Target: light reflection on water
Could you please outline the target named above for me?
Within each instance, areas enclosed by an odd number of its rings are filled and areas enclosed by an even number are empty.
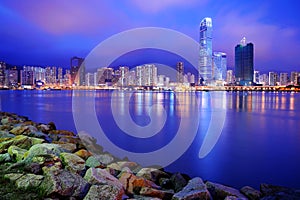
[[[206,179],[239,187],[247,184],[257,188],[259,183],[266,182],[300,188],[300,174],[296,172],[300,167],[300,93],[247,92],[223,92],[226,103],[226,122],[221,136],[215,147],[209,155],[203,159],[198,159],[198,153],[206,133],[211,115],[210,92],[198,92],[199,105],[192,97],[190,93],[182,92],[178,93],[166,92],[135,92],[129,102],[130,115],[140,126],[145,126],[149,123],[148,108],[154,104],[162,105],[163,109],[158,109],[155,115],[159,119],[165,110],[169,119],[166,126],[167,136],[158,137],[157,146],[163,145],[173,138],[172,132],[176,132],[179,123],[182,118],[194,120],[190,113],[195,108],[200,110],[200,119],[197,137],[191,146],[179,160],[166,169],[173,171],[181,171],[194,176],[200,176]],[[13,112],[30,117],[31,120],[47,123],[53,120],[59,129],[68,129],[76,132],[72,115],[72,91],[0,91],[0,108],[4,111]],[[125,114],[127,107],[124,100],[128,93],[124,92],[84,91],[79,95],[85,95],[95,99],[96,110],[105,116],[111,110],[110,106],[114,104],[121,114]],[[115,102],[111,103],[111,95],[116,95]],[[132,144],[133,148],[139,148],[139,144]]]

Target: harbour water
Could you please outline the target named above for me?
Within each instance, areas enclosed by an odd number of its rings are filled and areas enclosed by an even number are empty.
[[[172,142],[183,126],[183,130],[196,130],[195,134],[191,132],[181,133],[185,137],[193,137],[191,143],[179,158],[165,168],[169,171],[186,173],[192,177],[199,176],[204,179],[230,185],[238,188],[247,185],[258,188],[260,183],[269,183],[291,187],[300,188],[300,93],[268,92],[168,92],[152,92],[96,91],[25,91],[0,91],[0,107],[2,111],[12,112],[22,115],[27,116],[34,121],[46,123],[53,121],[59,129],[64,129],[77,132],[78,126],[73,115],[79,105],[72,106],[77,96],[89,96],[88,100],[93,100],[92,104],[100,126],[114,144],[125,150],[141,154],[161,149]],[[149,127],[154,120],[162,126],[156,130],[157,134],[146,137],[142,135],[131,135],[125,134],[133,127],[128,123],[133,123],[141,127]],[[215,142],[205,156],[199,158],[199,152],[205,142],[205,138],[209,133],[210,127],[219,127],[220,134],[215,135]],[[170,156],[176,153],[177,148],[167,152]],[[122,122],[126,116],[126,124],[122,129]]]

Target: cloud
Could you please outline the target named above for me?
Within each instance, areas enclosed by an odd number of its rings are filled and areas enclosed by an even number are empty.
[[[217,37],[214,41],[215,48],[226,48],[230,55],[234,56],[234,48],[240,41],[244,37],[254,44],[255,58],[255,65],[264,68],[268,67],[271,68],[278,68],[278,65],[289,65],[295,63],[294,57],[295,58],[300,50],[300,41],[297,36],[299,33],[299,29],[294,27],[283,27],[276,24],[270,24],[263,22],[263,13],[259,11],[249,14],[242,14],[235,11],[225,13],[221,11],[216,18],[215,28],[214,32]],[[229,65],[234,66],[233,59],[232,59]],[[267,65],[275,65],[277,62],[277,66],[264,66]],[[284,68],[284,66],[279,67]]]
[[[187,7],[192,6],[199,3],[202,5],[208,2],[208,0],[201,0],[200,2],[196,0],[188,0],[190,1],[182,0],[154,0],[150,1],[134,0],[130,0],[130,3],[141,10],[142,11],[148,13],[157,13],[171,7]]]
[[[62,35],[70,33],[86,34],[90,35],[94,35],[98,34],[104,30],[102,29],[109,29],[111,24],[122,24],[117,22],[127,18],[120,13],[118,18],[110,6],[111,5],[103,3],[99,1],[90,1],[87,3],[84,1],[75,0],[71,1],[62,1],[58,0],[48,1],[30,0],[32,1],[13,2],[9,2],[8,5],[12,8],[24,18],[28,21],[32,23],[44,31],[50,34],[57,35]]]

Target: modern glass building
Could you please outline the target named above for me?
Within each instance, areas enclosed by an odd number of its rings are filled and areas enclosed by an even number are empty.
[[[224,81],[226,80],[227,64],[227,58],[226,53],[220,52],[214,52],[213,55],[213,67],[212,76],[214,81]]]
[[[241,43],[235,47],[235,71],[236,83],[239,85],[253,85],[253,76],[254,72],[253,65],[253,59],[254,55],[253,50],[253,44],[251,43],[246,43],[246,41],[245,36],[241,41]]]
[[[199,84],[210,85],[212,81],[212,30],[212,19],[210,18],[205,18],[201,21],[200,26],[200,39],[199,44],[200,42],[199,52],[200,56],[199,57],[199,70],[198,68],[199,76]]]

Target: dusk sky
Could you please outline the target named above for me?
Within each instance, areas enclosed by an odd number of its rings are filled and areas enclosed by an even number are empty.
[[[74,56],[85,57],[96,46],[102,41],[115,34],[129,29],[143,27],[160,27],[172,29],[181,32],[198,41],[199,37],[199,24],[204,17],[211,17],[213,21],[213,50],[226,52],[228,56],[228,65],[231,69],[234,65],[234,48],[244,36],[254,44],[255,54],[255,69],[266,72],[271,71],[285,71],[300,70],[300,13],[299,9],[300,5],[299,0],[269,0],[265,1],[257,0],[246,1],[240,0],[157,0],[148,1],[136,0],[117,1],[105,0],[82,1],[78,0],[67,1],[63,0],[30,0],[22,1],[2,0],[0,4],[0,60],[10,64],[21,65],[59,66],[67,68],[70,64],[70,58]],[[144,63],[136,63],[132,62],[123,64],[142,64]],[[130,59],[135,59],[132,55]],[[146,58],[145,62],[150,60]],[[158,53],[154,54],[159,57]]]

